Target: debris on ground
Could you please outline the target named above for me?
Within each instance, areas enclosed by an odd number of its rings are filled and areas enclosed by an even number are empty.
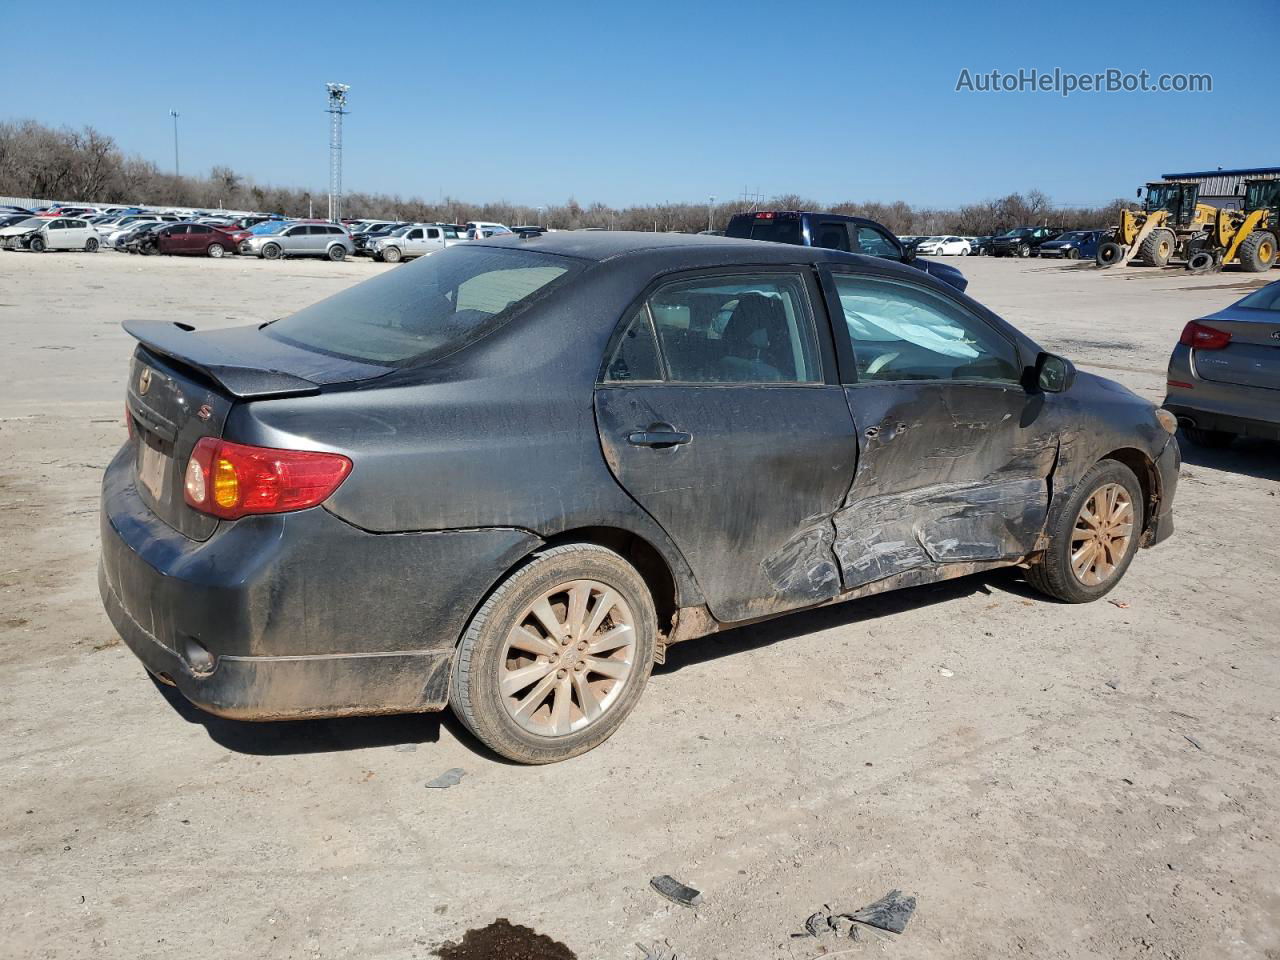
[[[1105,681],[1105,685],[1110,688],[1114,690],[1118,690],[1118,680],[1114,679]]]
[[[824,905],[823,911],[812,914],[805,922],[805,933],[792,934],[792,938],[821,937],[833,932],[837,938],[860,940],[860,934],[851,914],[833,914],[829,906]]]
[[[642,956],[642,960],[678,960],[677,955],[671,947],[669,941],[664,941],[661,945],[655,944],[651,947],[647,947],[638,942],[634,945],[641,951]]]
[[[1195,737],[1189,735],[1183,734],[1184,738],[1200,751],[1204,749],[1202,745]]]
[[[916,896],[905,896],[897,888],[875,902],[853,913],[850,918],[861,923],[898,934],[902,933],[916,908],[917,900]]]
[[[682,905],[696,907],[703,901],[701,892],[685,885],[668,875],[662,875],[651,879],[650,884],[653,889],[666,898]]]
[[[445,789],[458,784],[467,771],[461,768],[452,768],[425,784],[426,788],[431,789]]]
[[[438,947],[434,954],[442,960],[533,960],[577,960],[577,956],[565,945],[522,925],[515,925],[503,917],[485,927],[468,930],[459,944],[449,941]]]
[[[1128,609],[1130,605],[1128,602],[1116,599],[1109,599],[1108,602],[1120,609]]]
[[[939,674],[945,678],[949,678],[954,676],[954,672],[949,669],[945,668],[939,668]]]

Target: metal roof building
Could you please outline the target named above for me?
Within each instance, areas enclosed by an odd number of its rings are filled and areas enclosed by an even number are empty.
[[[1245,190],[1244,181],[1248,179],[1280,179],[1280,166],[1269,167],[1226,169],[1179,173],[1162,173],[1162,179],[1183,181],[1188,180],[1200,181],[1200,201],[1212,205],[1229,209],[1239,208]]]

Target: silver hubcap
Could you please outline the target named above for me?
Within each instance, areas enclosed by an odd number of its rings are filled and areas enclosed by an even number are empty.
[[[1086,501],[1077,518],[1072,535],[1071,567],[1078,580],[1088,586],[1096,586],[1105,582],[1115,575],[1117,567],[1126,555],[1133,532],[1134,509],[1128,491],[1121,485],[1110,482],[1092,493]]]
[[[632,612],[617,590],[595,580],[574,580],[554,586],[522,612],[507,637],[502,654],[499,682],[503,703],[512,719],[525,730],[544,737],[559,737],[582,730],[607,713],[621,695],[635,667],[636,636]]]

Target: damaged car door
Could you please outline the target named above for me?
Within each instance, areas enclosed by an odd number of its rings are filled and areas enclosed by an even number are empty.
[[[726,623],[828,600],[841,590],[840,576],[832,550],[832,514],[845,501],[858,455],[852,420],[835,372],[828,325],[815,323],[814,303],[821,307],[821,294],[812,272],[791,268],[682,277],[656,285],[625,317],[612,344],[594,398],[604,456],[619,483],[672,537],[689,563],[713,615]]]
[[[835,548],[846,590],[918,569],[921,582],[961,571],[955,564],[979,570],[984,562],[1017,560],[1032,552],[1046,520],[1058,441],[1043,394],[1029,392],[1022,384],[1026,362],[1012,339],[958,297],[899,278],[835,269],[823,272],[848,402],[857,430],[860,456],[848,499],[835,518]]]

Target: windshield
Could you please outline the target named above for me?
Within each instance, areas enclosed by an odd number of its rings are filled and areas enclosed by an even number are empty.
[[[402,226],[390,231],[390,236],[400,237],[406,235],[411,228],[410,226]]]
[[[1058,237],[1055,242],[1078,241],[1084,239],[1085,235],[1080,232],[1068,232]]]
[[[394,365],[431,360],[453,353],[507,322],[523,308],[562,285],[583,268],[579,261],[519,250],[456,246],[348,289],[265,327],[266,334],[291,344],[341,357]]]
[[[1236,306],[1280,312],[1280,281],[1277,281],[1250,294],[1239,301]]]
[[[1165,210],[1170,210],[1176,205],[1178,193],[1178,185],[1174,184],[1150,186],[1148,189],[1145,207],[1146,211]]]
[[[1251,212],[1259,209],[1280,207],[1280,180],[1272,180],[1249,184],[1247,188],[1245,209]]]
[[[1031,235],[1033,231],[1029,228],[1015,228],[1006,232],[1003,236],[1008,237],[1026,237]]]
[[[47,222],[46,218],[30,217],[12,224],[13,227],[35,228],[40,226]]]

